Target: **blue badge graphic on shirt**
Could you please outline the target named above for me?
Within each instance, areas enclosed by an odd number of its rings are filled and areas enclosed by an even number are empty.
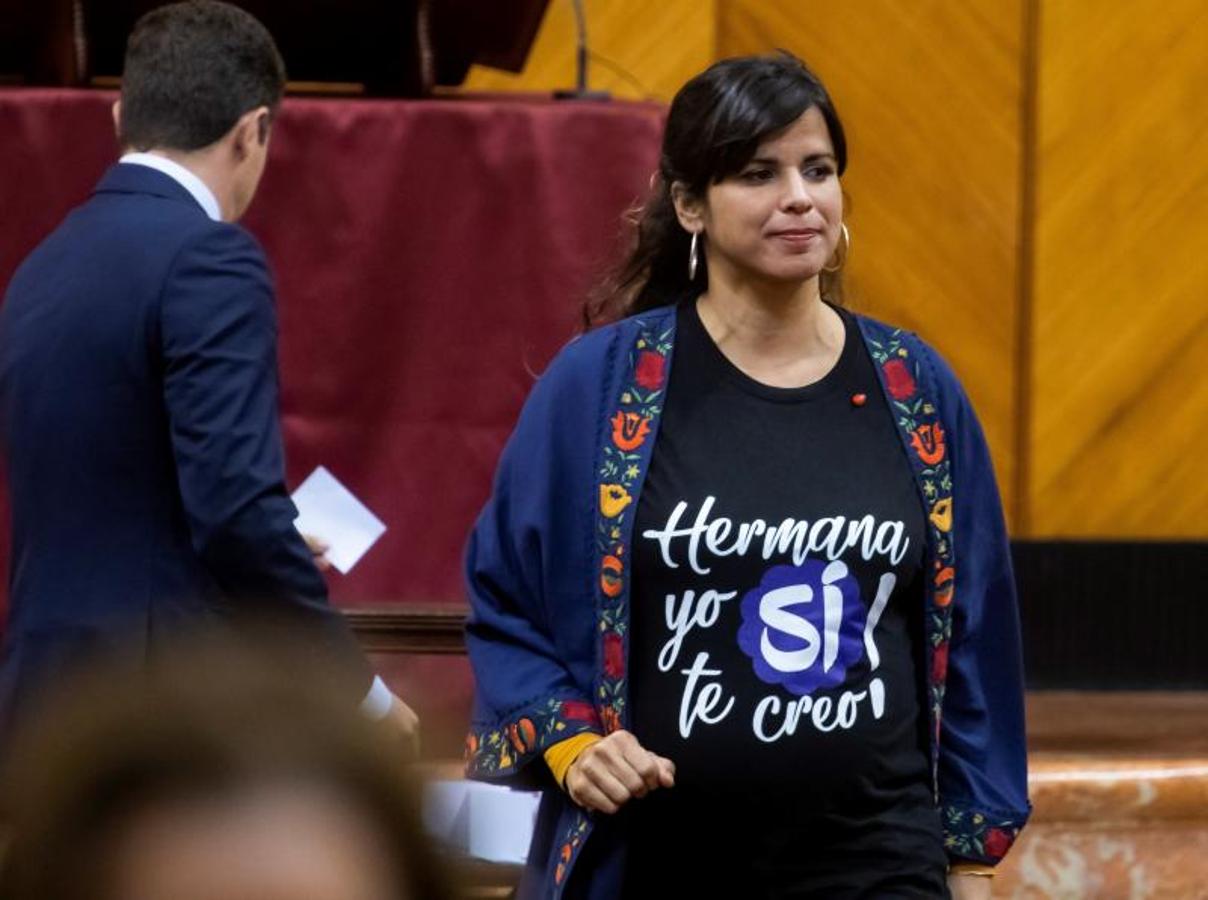
[[[843,561],[810,560],[799,566],[776,565],[765,572],[758,587],[745,594],[741,601],[742,624],[737,635],[740,648],[752,659],[757,676],[767,684],[779,684],[799,697],[844,683],[849,669],[860,660],[864,650],[863,633],[867,612],[856,581]]]

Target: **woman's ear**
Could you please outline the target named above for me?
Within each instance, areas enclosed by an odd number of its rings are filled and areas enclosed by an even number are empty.
[[[705,203],[703,197],[693,194],[682,181],[674,181],[670,187],[670,194],[677,218],[683,228],[690,233],[700,233],[704,231],[704,223]]]

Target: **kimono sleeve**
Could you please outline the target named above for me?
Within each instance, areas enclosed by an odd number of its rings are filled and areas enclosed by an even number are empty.
[[[940,388],[943,417],[952,435],[954,500],[953,537],[957,563],[952,604],[953,616],[939,741],[938,792],[946,849],[950,857],[995,865],[1006,853],[1028,818],[1024,685],[1019,619],[1008,537],[989,452],[981,427],[968,399],[950,369],[935,355],[930,353]]]
[[[464,567],[470,607],[466,630],[467,648],[475,680],[474,712],[466,744],[467,775],[474,778],[503,781],[518,787],[541,787],[551,782],[546,765],[531,766],[552,745],[585,731],[601,732],[598,714],[590,699],[595,660],[590,555],[590,510],[581,506],[589,496],[597,406],[588,399],[594,393],[574,379],[565,351],[533,389],[500,459],[491,496],[476,523],[468,543]]]

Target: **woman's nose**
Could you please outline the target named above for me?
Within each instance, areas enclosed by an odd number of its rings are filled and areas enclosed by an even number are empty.
[[[809,191],[809,186],[802,174],[794,169],[790,171],[784,182],[785,188],[781,200],[781,205],[784,210],[794,212],[808,211],[813,205],[812,198]]]

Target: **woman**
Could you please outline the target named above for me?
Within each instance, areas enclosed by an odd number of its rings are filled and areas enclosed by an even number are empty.
[[[501,461],[492,497],[477,523],[467,553],[472,612],[467,634],[478,685],[475,718],[467,749],[470,775],[546,789],[521,895],[536,897],[885,897],[988,896],[991,867],[1003,856],[1028,816],[1018,624],[1006,536],[987,448],[967,398],[942,360],[915,336],[853,314],[832,303],[849,242],[839,179],[847,163],[843,129],[825,89],[800,61],[784,54],[721,61],[685,85],[670,106],[658,179],[638,223],[638,244],[595,316],[620,305],[627,318],[584,335],[564,350],[534,388]]]

